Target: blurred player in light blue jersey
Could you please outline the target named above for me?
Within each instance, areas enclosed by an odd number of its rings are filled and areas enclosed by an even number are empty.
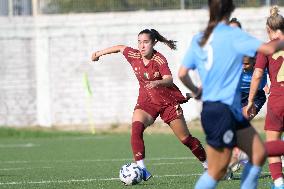
[[[240,81],[242,70],[242,62],[243,56],[254,56],[257,51],[267,54],[272,53],[276,51],[284,46],[284,42],[280,41],[267,44],[263,43],[249,35],[240,29],[228,26],[230,16],[234,9],[233,0],[208,0],[208,4],[210,12],[210,18],[205,31],[194,36],[192,40],[191,45],[184,58],[183,63],[179,71],[179,77],[186,87],[191,90],[194,98],[199,98],[202,92],[201,98],[203,102],[203,109],[201,113],[201,118],[202,126],[206,135],[207,149],[208,170],[201,176],[195,186],[196,189],[208,189],[215,188],[219,180],[221,180],[225,174],[230,161],[233,147],[237,146],[249,155],[250,162],[246,164],[241,180],[241,189],[252,189],[257,188],[258,177],[261,171],[261,167],[264,163],[266,158],[264,146],[259,136],[253,127],[251,127],[249,122],[242,114],[241,102]],[[192,82],[188,74],[189,70],[193,70],[198,69],[202,84],[202,88],[196,87]]]

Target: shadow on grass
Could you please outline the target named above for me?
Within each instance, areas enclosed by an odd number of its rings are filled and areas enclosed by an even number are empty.
[[[269,178],[272,176],[270,174],[266,173],[265,174],[261,174],[259,177],[259,179],[262,179]],[[241,180],[241,173],[236,174],[238,175],[234,175],[232,179],[230,180]]]
[[[261,174],[259,178],[261,179],[270,178],[271,178],[271,175],[267,173],[268,174]]]
[[[180,185],[186,186],[190,188],[192,187],[193,188],[195,184],[195,183],[190,182],[186,180],[184,181],[179,180],[178,183],[174,182],[168,182],[168,180],[164,182],[162,181],[160,181],[156,182],[158,181],[153,179],[149,182],[143,182],[138,185],[142,186],[141,185],[144,187],[149,188],[168,188],[177,187],[177,185],[182,186]]]

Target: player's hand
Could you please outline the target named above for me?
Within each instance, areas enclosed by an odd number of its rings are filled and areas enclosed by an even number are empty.
[[[145,89],[146,88],[147,89],[151,89],[157,87],[159,85],[159,81],[157,80],[153,81],[146,81]]]
[[[93,53],[91,58],[93,62],[94,61],[98,61],[100,56],[99,53],[99,51]]]
[[[266,92],[264,93],[268,95],[269,93],[270,95],[270,87],[269,89],[268,85],[264,85],[266,86],[262,89]]]
[[[199,87],[197,93],[193,94],[196,95],[193,97],[197,100],[200,100],[202,95],[202,87]]]
[[[202,92],[202,88],[201,87],[199,88],[198,89],[196,93],[186,93],[186,99],[188,100],[192,98],[197,99],[195,100],[200,100],[201,98]]]
[[[244,116],[248,119],[250,120],[255,117],[256,113],[256,108],[253,101],[248,101],[248,104],[246,108],[245,114]]]
[[[199,87],[199,89],[198,87],[196,91],[192,93],[188,93],[186,94],[187,96],[188,99],[188,95],[192,98],[197,99],[195,100],[200,100],[202,95],[202,87]]]
[[[186,99],[187,101],[192,98],[194,98],[194,95],[191,93],[186,93]]]

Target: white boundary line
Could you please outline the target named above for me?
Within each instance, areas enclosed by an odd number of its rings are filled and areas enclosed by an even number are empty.
[[[27,143],[25,144],[0,144],[0,148],[26,148],[37,147],[41,145],[37,145],[32,143]]]
[[[6,171],[21,170],[25,170],[40,169],[51,169],[55,167],[18,167],[16,168],[0,168],[0,171]]]
[[[152,163],[152,165],[173,165],[182,164],[186,164],[191,163],[189,164],[194,164],[197,162],[163,162],[165,163],[162,162],[160,163]]]
[[[86,160],[88,159],[82,160],[49,160],[31,161],[27,160],[15,161],[0,161],[0,164],[17,164],[38,163],[46,163],[50,162],[55,163],[66,163],[83,162],[110,162],[129,161],[133,161],[133,159],[131,158],[122,158],[120,159],[92,159]],[[152,161],[169,160],[188,160],[197,159],[194,157],[166,157],[164,158],[149,158],[145,160],[148,161]]]
[[[59,183],[65,183],[82,182],[86,182],[103,181],[108,181],[119,180],[119,178],[103,178],[99,179],[93,178],[95,179],[79,179],[61,180],[57,180],[35,181],[17,182],[16,181],[12,182],[0,182],[0,185],[15,185],[32,184],[42,184]],[[181,174],[179,175],[156,175],[152,177],[155,178],[172,177],[182,177],[195,176],[199,176],[202,174]]]
[[[51,180],[35,181],[17,182],[18,181],[8,182],[0,182],[0,185],[12,185],[37,184],[43,184],[58,183],[58,184],[62,183],[87,182],[104,181],[115,181],[120,179],[118,178],[92,178],[94,179],[90,178],[92,179],[79,179],[61,180]],[[199,173],[194,173],[192,174],[183,174],[165,175],[157,175],[153,176],[153,178],[157,178],[172,177],[190,177],[195,176],[199,176],[203,175]],[[269,174],[269,172],[262,172],[262,174]]]
[[[22,167],[6,168],[0,168],[0,171],[8,171],[21,170],[25,170],[40,169],[52,169],[56,167],[50,167],[44,166],[42,167]],[[196,162],[190,161],[184,161],[182,162],[164,162],[152,163],[152,165],[157,166],[170,165],[174,165],[189,164],[196,164]],[[78,167],[76,166],[71,166],[74,167]]]
[[[75,136],[71,138],[70,136],[64,136],[56,138],[53,139],[56,140],[65,140],[67,139],[72,141],[79,140],[88,140],[92,139],[90,140],[104,139],[110,137],[108,136],[103,135],[103,136],[94,135],[92,136],[81,136],[83,137],[79,136]]]
[[[6,168],[0,168],[0,171],[8,171],[21,170],[25,170],[40,169],[52,169],[56,167],[49,167],[43,166],[45,167],[22,167]],[[164,163],[152,163],[152,165],[157,166],[162,165],[160,166],[167,165],[174,165],[189,164],[196,164],[196,162],[171,162],[173,163],[168,162],[168,163],[166,162]],[[73,167],[79,167],[77,166],[70,166]]]

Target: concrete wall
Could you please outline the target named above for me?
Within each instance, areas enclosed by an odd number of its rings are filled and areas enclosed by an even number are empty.
[[[44,126],[59,125],[86,125],[90,122],[90,114],[95,124],[122,123],[131,122],[131,117],[138,93],[138,84],[130,67],[121,54],[115,54],[108,56],[102,57],[100,61],[94,64],[90,60],[91,52],[117,44],[127,45],[137,47],[137,33],[146,28],[155,28],[165,36],[178,41],[178,51],[172,51],[162,44],[157,44],[156,49],[164,54],[167,58],[176,83],[185,94],[186,90],[176,78],[177,70],[193,35],[204,28],[207,22],[208,16],[207,10],[179,10],[177,11],[164,11],[86,14],[41,16],[35,17],[0,17],[0,125],[24,126],[29,125],[40,125]],[[266,42],[265,21],[270,9],[266,8],[251,9],[237,9],[232,16],[238,17],[242,22],[244,29]],[[183,106],[187,121],[198,117],[202,105],[198,102],[192,100]],[[88,74],[93,94],[91,98],[87,95],[84,85],[83,78],[84,73]],[[192,73],[194,77],[198,78],[195,73]]]

